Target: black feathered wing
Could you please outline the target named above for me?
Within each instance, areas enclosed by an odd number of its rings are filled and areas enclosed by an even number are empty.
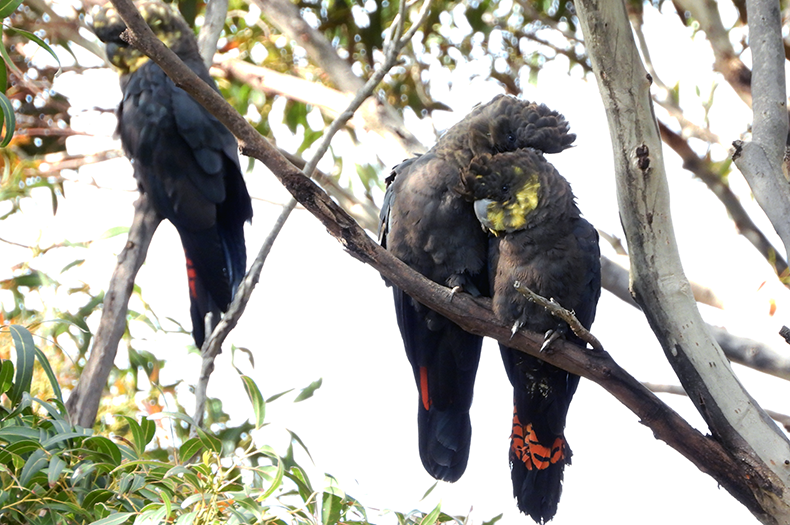
[[[174,224],[181,238],[187,260],[194,339],[199,347],[205,337],[205,314],[212,313],[215,324],[229,304],[246,268],[246,252],[242,225],[252,217],[250,198],[241,174],[236,149],[236,141],[229,131],[186,93],[175,85],[154,62],[148,62],[122,79],[123,100],[118,110],[118,131],[127,155],[132,161],[139,186],[152,198],[156,210]],[[213,82],[199,59],[186,59],[187,65],[213,87]]]
[[[381,242],[386,248],[413,268],[444,286],[459,286],[466,292],[478,294],[487,287],[484,265],[486,239],[471,210],[471,204],[451,195],[450,185],[454,180],[450,167],[431,152],[421,157],[410,159],[395,168],[382,210]],[[471,424],[469,415],[482,338],[468,333],[447,319],[415,301],[397,287],[393,287],[394,300],[397,320],[418,390],[418,425],[420,457],[426,470],[435,478],[452,482],[460,478],[467,466],[471,437]]]

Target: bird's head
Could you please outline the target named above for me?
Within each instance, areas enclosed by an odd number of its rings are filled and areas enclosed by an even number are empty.
[[[474,202],[475,213],[484,228],[495,234],[500,234],[524,229],[528,226],[530,215],[540,206],[541,192],[541,170],[550,165],[543,160],[541,155],[529,149],[492,155],[485,154],[475,157],[467,168],[462,171],[461,177],[460,192],[468,199]]]
[[[123,40],[120,35],[127,27],[113,6],[109,3],[94,9],[90,26],[94,33],[105,43],[108,60],[123,74],[134,72],[149,60],[144,54]],[[145,20],[156,36],[166,45],[178,54],[180,46],[187,45],[194,41],[192,31],[177,11],[168,5],[156,0],[148,0],[135,3],[138,9]]]

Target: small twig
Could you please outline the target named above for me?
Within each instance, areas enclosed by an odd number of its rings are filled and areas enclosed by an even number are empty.
[[[282,211],[249,270],[230,307],[201,348],[202,363],[201,372],[196,389],[196,406],[194,420],[198,426],[202,424],[206,401],[207,384],[214,367],[214,360],[221,350],[222,344],[241,316],[254,288],[258,281],[266,258],[274,242],[297,203],[292,197]],[[317,150],[305,167],[303,171],[309,177],[313,174],[319,161],[328,150],[334,136],[353,116],[356,111],[369,96],[396,62],[400,51],[410,40],[416,30],[420,27],[427,16],[431,0],[426,0],[416,22],[404,36],[403,31],[403,15],[396,26],[390,43],[385,50],[385,61],[382,65],[357,93],[347,107],[330,125],[325,133]],[[405,0],[401,0],[400,5],[401,13],[405,13]]]
[[[600,237],[609,243],[618,255],[628,255],[626,250],[620,238],[616,236],[602,230],[597,229]]]
[[[667,393],[682,396],[687,396],[687,394],[681,386],[677,385],[672,385],[658,384],[646,382],[641,382],[646,388],[655,393]],[[790,431],[790,416],[782,413],[766,409],[765,411],[770,417],[783,426],[785,430]]]
[[[598,351],[604,351],[603,346],[597,338],[583,326],[572,312],[562,307],[558,302],[553,299],[547,299],[535,293],[518,280],[514,284],[515,289],[525,296],[528,300],[545,308],[551,315],[560,319],[566,322],[577,337],[590,344],[592,348]]]

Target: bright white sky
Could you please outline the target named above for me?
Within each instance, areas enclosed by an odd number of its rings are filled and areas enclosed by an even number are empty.
[[[324,471],[338,477],[341,487],[370,507],[430,511],[439,501],[446,513],[472,516],[472,523],[480,523],[504,512],[502,523],[532,523],[518,512],[513,499],[507,459],[513,396],[496,348],[489,340],[484,347],[472,410],[473,434],[472,453],[465,476],[455,484],[441,483],[424,502],[419,499],[434,482],[422,469],[417,450],[416,421],[417,395],[395,321],[390,292],[374,270],[349,257],[308,212],[296,210],[275,244],[247,312],[228,342],[248,349],[256,356],[254,369],[242,354],[236,364],[255,379],[266,397],[323,378],[323,385],[310,400],[293,405],[287,395],[267,408],[268,426],[260,437],[285,453],[284,427],[294,430],[307,444],[315,462],[314,483]],[[717,485],[639,424],[637,418],[599,387],[583,379],[570,410],[566,434],[574,453],[573,465],[566,469],[564,494],[554,524],[752,523],[752,515]],[[784,349],[776,333],[786,317],[788,294],[748,242],[737,235],[722,206],[701,182],[693,180],[674,154],[665,150],[676,235],[688,277],[713,288],[725,304],[725,312],[702,306],[707,321]],[[582,81],[559,60],[540,74],[539,86],[527,86],[524,98],[540,101],[565,114],[578,137],[576,147],[550,159],[571,182],[585,216],[600,229],[621,237],[606,119],[594,80]],[[108,228],[130,225],[135,187],[127,161],[121,158],[72,173],[57,216],[52,218],[48,193],[24,202],[24,213],[5,221],[3,238],[27,244],[96,239]],[[615,359],[641,381],[678,384],[642,314],[604,291],[593,331]],[[661,16],[646,6],[646,31],[659,75],[669,86],[682,79],[681,102],[694,109],[697,86],[705,99],[717,77],[710,73],[711,53],[702,33],[692,41],[671,12]],[[167,327],[169,316],[190,325],[182,248],[173,227],[163,223],[137,281],[147,301]],[[432,95],[452,105],[454,113],[435,112],[434,125],[442,131],[463,117],[475,104],[487,101],[500,90],[472,77],[475,66],[458,67],[450,79],[433,70]],[[255,209],[254,223],[246,231],[250,261],[266,236],[287,195],[272,176],[259,167],[247,178]],[[140,331],[137,345],[168,360],[161,381],[194,383],[200,358],[186,352],[190,337]],[[83,77],[62,75],[57,89],[70,95],[74,110],[115,107],[120,95],[114,73],[94,70]],[[252,414],[227,349],[218,361],[208,394],[221,398],[236,424]],[[83,267],[71,269],[64,279],[88,282],[95,292],[107,286],[123,237],[95,242]],[[751,114],[722,82],[709,119],[726,146],[747,128]],[[736,366],[739,376],[763,407],[790,414],[787,383]],[[115,123],[111,114],[75,116],[74,129],[89,129],[106,138],[69,138],[70,152],[107,149]],[[729,180],[765,233],[774,235],[737,171]],[[673,407],[705,433],[704,424],[686,398],[661,395]],[[5,246],[0,251],[1,269],[30,257],[25,250]],[[69,253],[49,263],[53,270],[84,254]],[[670,41],[685,47],[660,55],[658,48]],[[690,111],[688,118],[702,124],[702,111]],[[281,139],[279,146],[295,149],[299,142]],[[771,298],[779,305],[775,317],[768,316]],[[183,387],[180,400],[189,406],[189,392]],[[4,308],[10,309],[9,297],[0,292]],[[727,155],[723,149],[713,151],[717,160]],[[734,23],[734,14],[729,13],[724,26]],[[612,257],[612,249],[602,244],[602,252]],[[92,177],[103,189],[89,186]]]

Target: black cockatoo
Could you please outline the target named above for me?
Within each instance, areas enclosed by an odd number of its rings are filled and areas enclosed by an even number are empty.
[[[205,339],[206,314],[212,313],[212,327],[229,305],[246,269],[246,254],[243,225],[252,218],[251,200],[240,170],[236,140],[226,128],[183,90],[177,87],[158,66],[139,51],[122,40],[119,35],[127,28],[114,9],[109,4],[93,13],[92,29],[106,45],[107,58],[119,71],[123,98],[117,110],[118,123],[117,131],[127,156],[132,162],[140,191],[149,195],[157,212],[174,224],[180,236],[186,257],[194,341],[199,348]],[[174,9],[158,1],[145,1],[136,5],[154,33],[202,79],[216,90],[215,84],[201,58],[193,31]]]
[[[389,178],[381,215],[380,239],[383,246],[411,267],[437,283],[475,295],[489,295],[488,236],[476,218],[472,202],[465,200],[459,191],[462,170],[467,169],[472,159],[530,147],[546,151],[560,151],[573,141],[573,135],[558,132],[558,115],[544,106],[533,104],[507,96],[498,96],[490,102],[475,109],[465,118],[446,132],[432,149],[425,154],[405,161],[394,168]],[[470,409],[482,338],[466,332],[450,321],[413,300],[400,290],[393,288],[397,320],[419,392],[418,403],[419,450],[424,467],[435,478],[452,482],[460,478],[467,465],[471,436]]]
[[[570,331],[567,325],[553,317],[543,308],[529,301],[514,288],[514,282],[519,281],[541,296],[554,299],[567,309],[573,310],[581,323],[589,329],[594,319],[601,286],[600,257],[597,232],[591,224],[581,217],[569,184],[543,156],[540,150],[526,149],[493,155],[483,154],[475,157],[463,173],[462,191],[474,202],[474,210],[483,227],[492,233],[488,262],[493,309],[498,318],[512,325],[514,331],[521,328],[555,337],[561,335],[581,346],[585,344]],[[564,465],[570,463],[571,451],[563,435],[568,408],[579,381],[579,377],[500,343],[503,361],[514,390],[514,412],[510,451],[511,475],[519,509],[541,524],[555,515],[561,493]]]

